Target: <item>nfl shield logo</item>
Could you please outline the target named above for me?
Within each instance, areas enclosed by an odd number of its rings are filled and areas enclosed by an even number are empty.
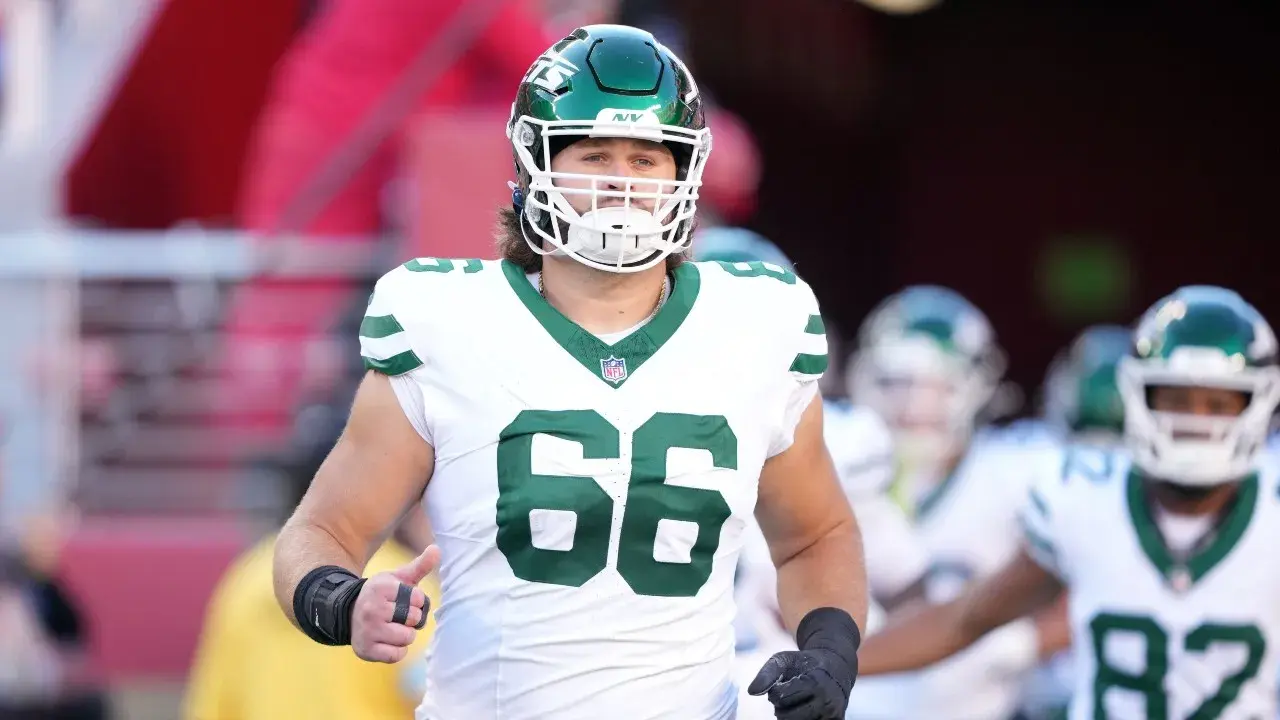
[[[609,358],[601,360],[601,372],[603,379],[612,383],[619,383],[627,377],[627,371],[625,360],[610,356]]]

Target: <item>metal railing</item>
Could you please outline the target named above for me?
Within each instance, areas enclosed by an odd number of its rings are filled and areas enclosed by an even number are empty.
[[[0,338],[0,415],[10,430],[2,454],[6,480],[0,512],[10,513],[72,499],[88,512],[238,512],[273,509],[279,490],[247,477],[245,461],[255,452],[277,447],[289,437],[294,407],[282,406],[278,397],[229,395],[225,324],[229,299],[245,281],[281,280],[261,305],[265,311],[286,313],[289,305],[308,302],[307,281],[332,280],[344,306],[362,298],[347,286],[368,284],[394,263],[378,252],[383,243],[368,238],[315,243],[301,238],[258,242],[246,234],[185,227],[162,233],[61,230],[0,236]],[[288,350],[242,361],[279,373],[305,372],[297,353]],[[346,338],[334,317],[334,342]],[[352,357],[351,372],[358,372],[358,362]],[[279,343],[299,342],[282,336]]]

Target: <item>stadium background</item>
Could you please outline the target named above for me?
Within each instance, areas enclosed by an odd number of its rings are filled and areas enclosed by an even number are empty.
[[[735,116],[713,125],[720,176],[706,192],[719,221],[758,229],[790,254],[847,340],[873,304],[907,283],[951,285],[990,315],[1029,411],[1049,358],[1085,323],[1126,322],[1176,284],[1211,283],[1232,286],[1271,317],[1280,309],[1270,250],[1280,225],[1274,210],[1280,66],[1270,45],[1280,27],[1275,10],[1244,2],[943,2],[918,14],[895,15],[849,0],[704,0],[700,2],[426,1],[411,19],[391,0],[304,2],[297,0],[8,0],[0,6],[0,329],[0,512],[7,546],[37,556],[80,612],[93,675],[125,717],[174,717],[211,588],[231,560],[279,517],[283,469],[343,402],[354,355],[350,317],[375,273],[410,255],[490,256],[493,208],[506,199],[510,157],[501,129],[518,75],[549,40],[585,18],[630,21],[672,39],[718,105]],[[398,83],[406,100],[398,109],[372,110]],[[477,36],[449,19],[464,4],[462,23],[485,27]],[[366,134],[381,112],[386,133]],[[357,153],[367,138],[386,140]]]

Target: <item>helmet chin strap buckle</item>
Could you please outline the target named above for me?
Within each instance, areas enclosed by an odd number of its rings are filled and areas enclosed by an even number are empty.
[[[523,211],[525,204],[525,198],[524,194],[515,182],[508,181],[507,184],[512,193],[512,206],[514,211],[518,214]]]

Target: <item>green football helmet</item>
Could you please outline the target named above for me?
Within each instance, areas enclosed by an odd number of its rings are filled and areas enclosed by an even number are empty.
[[[1125,438],[1138,468],[1151,477],[1186,486],[1205,487],[1232,482],[1253,471],[1264,445],[1272,415],[1280,399],[1280,367],[1277,363],[1277,341],[1274,332],[1258,311],[1233,291],[1213,286],[1184,286],[1158,302],[1141,317],[1133,336],[1133,352],[1119,361],[1117,379],[1125,411]],[[1155,411],[1150,404],[1150,389],[1168,385],[1218,388],[1242,392],[1249,401],[1239,416],[1215,416]]]
[[[1116,380],[1116,370],[1121,358],[1128,354],[1132,345],[1132,330],[1118,325],[1095,325],[1084,329],[1067,348],[1058,354],[1051,364],[1044,383],[1043,416],[1053,428],[1077,441],[1103,445],[1118,445],[1122,439],[1124,424],[1124,410]]]
[[[695,235],[693,248],[695,259],[699,261],[714,261],[735,263],[742,262],[760,262],[769,263],[783,270],[794,272],[793,263],[774,243],[753,231],[740,227],[719,226],[699,230]]]
[[[987,317],[970,302],[951,289],[935,286],[912,286],[888,298],[872,311],[860,329],[857,349],[850,358],[846,380],[849,398],[876,410],[893,430],[902,458],[923,468],[935,468],[963,449],[972,434],[980,414],[998,392],[1006,364]]]
[[[540,255],[562,252],[591,267],[614,272],[636,272],[656,265],[669,255],[687,250],[702,174],[712,145],[697,84],[681,60],[646,31],[619,25],[594,25],[579,28],[547,50],[531,67],[519,85],[506,132],[514,152],[517,177],[513,196],[526,242]],[[662,143],[672,152],[678,166],[675,182],[638,181],[634,178],[552,172],[552,158],[566,147],[584,138],[632,138]],[[590,196],[592,209],[581,214],[573,208],[566,195]],[[601,199],[621,199],[621,203],[599,208]],[[652,201],[652,210],[634,204],[637,200]]]

